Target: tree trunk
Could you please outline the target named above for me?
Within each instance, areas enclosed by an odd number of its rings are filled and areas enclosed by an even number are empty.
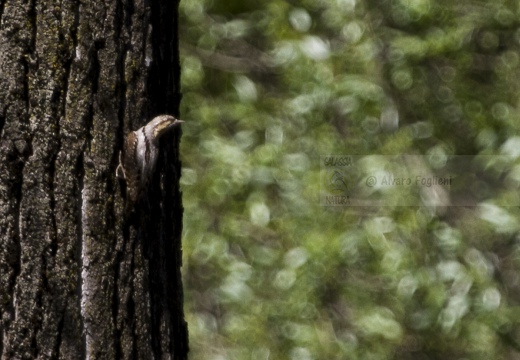
[[[183,297],[180,273],[181,255],[182,206],[178,183],[181,165],[178,159],[179,129],[164,136],[156,172],[143,200],[136,207],[134,217],[125,215],[123,190],[115,175],[124,135],[159,114],[177,114],[180,99],[177,30],[177,1],[156,0],[132,2],[110,0],[102,2],[35,0],[0,0],[0,359],[186,359],[187,331],[183,316]]]

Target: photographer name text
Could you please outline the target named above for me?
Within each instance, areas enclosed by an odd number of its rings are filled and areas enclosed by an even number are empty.
[[[384,186],[421,186],[425,187],[438,186],[452,186],[452,177],[424,176],[419,175],[414,177],[396,177],[389,175],[381,178],[379,185]],[[378,181],[375,177],[368,177],[366,184],[371,187],[377,185]]]

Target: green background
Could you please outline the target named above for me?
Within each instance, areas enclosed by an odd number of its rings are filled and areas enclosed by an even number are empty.
[[[520,10],[518,1],[437,0],[363,0],[253,1],[181,0],[180,5],[180,40],[183,98],[180,112],[184,121],[182,142],[184,217],[183,233],[185,305],[190,337],[190,359],[520,359],[520,217],[518,205],[520,140],[519,133]],[[372,155],[505,155],[506,161],[480,161],[478,200],[472,207],[428,206],[394,206],[396,191],[383,192],[387,207],[325,207],[320,205],[320,156],[331,154]],[[427,162],[421,165],[436,173]]]

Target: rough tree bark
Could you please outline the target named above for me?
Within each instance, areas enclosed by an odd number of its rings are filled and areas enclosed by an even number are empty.
[[[156,115],[164,113],[177,115],[180,98],[177,31],[177,1],[155,0],[134,2],[113,0],[98,2],[39,0],[0,0],[0,359],[185,359],[187,351],[187,329],[183,318],[180,239],[182,224],[182,208],[178,182],[181,167],[178,158],[179,129],[162,138],[158,168],[146,197],[139,205],[135,216],[125,218],[122,185],[114,178],[124,134],[139,127]]]

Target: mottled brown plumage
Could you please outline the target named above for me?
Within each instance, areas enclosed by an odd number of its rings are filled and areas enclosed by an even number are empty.
[[[159,140],[162,135],[172,128],[183,122],[170,115],[161,115],[156,117],[147,124],[135,131],[129,133],[125,138],[123,149],[119,157],[119,165],[116,171],[117,176],[126,181],[126,187],[127,201],[132,207],[139,199],[144,189],[148,186],[148,182],[153,174],[156,164],[159,151]]]

